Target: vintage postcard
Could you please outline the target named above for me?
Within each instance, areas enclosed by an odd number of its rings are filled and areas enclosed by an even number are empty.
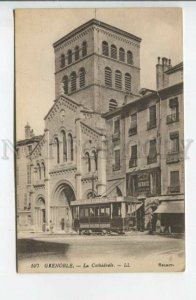
[[[17,272],[181,272],[185,270],[185,232],[184,149],[182,9],[181,8],[116,8],[113,9],[15,9],[15,90],[16,120],[16,180]]]

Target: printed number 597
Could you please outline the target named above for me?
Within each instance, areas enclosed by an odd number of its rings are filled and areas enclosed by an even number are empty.
[[[39,264],[37,263],[35,264],[31,264],[31,268],[39,268]]]

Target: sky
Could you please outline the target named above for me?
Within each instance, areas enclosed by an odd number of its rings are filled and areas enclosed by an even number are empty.
[[[155,67],[158,56],[170,58],[173,65],[177,64],[183,60],[183,50],[182,43],[183,39],[182,30],[182,13],[181,9],[171,8],[130,8],[98,9],[78,9],[19,9],[16,11],[15,28],[15,61],[16,91],[16,136],[17,140],[24,138],[24,127],[28,121],[33,130],[36,135],[43,134],[44,128],[44,118],[51,106],[53,105],[55,97],[54,89],[55,85],[54,76],[54,53],[52,44],[59,39],[80,25],[95,17],[99,20],[129,32],[142,38],[140,53],[141,77],[141,88],[144,87],[152,89],[156,89],[156,78]]]

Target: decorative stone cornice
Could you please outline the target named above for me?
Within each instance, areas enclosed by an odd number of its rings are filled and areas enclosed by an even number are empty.
[[[99,137],[103,135],[103,134],[100,133],[86,124],[85,125],[82,121],[81,123],[81,131],[84,135],[85,134],[92,139],[96,141],[99,141]]]
[[[76,166],[72,167],[71,167],[64,169],[56,169],[55,171],[55,169],[49,172],[49,173],[52,179],[53,178],[56,176],[60,176],[71,175],[76,174],[77,170]]]
[[[57,51],[66,45],[68,45],[72,43],[85,35],[89,32],[93,30],[97,30],[97,31],[101,30],[107,33],[113,34],[114,38],[116,35],[129,41],[129,40],[134,41],[136,45],[140,43],[142,39],[128,32],[108,24],[100,21],[96,19],[92,19],[78,27],[63,37],[53,44],[54,50],[55,51]]]
[[[107,36],[112,38],[112,39],[120,41],[128,44],[133,46],[137,48],[140,48],[140,44],[136,43],[135,43],[129,39],[124,37],[120,34],[111,32],[101,28],[97,27],[96,26],[96,31],[100,31],[101,32]]]
[[[82,38],[86,36],[89,32],[93,31],[93,28],[91,27],[75,35],[74,37],[66,39],[65,41],[58,45],[59,46],[54,47],[54,51],[55,53],[58,52],[58,51],[63,49],[68,46],[73,44],[74,43],[78,41]]]
[[[34,185],[34,190],[37,190],[35,191],[40,190],[46,189],[45,188],[45,184],[34,184],[33,187]]]
[[[88,174],[90,175],[86,175],[82,176],[82,180],[81,178],[82,183],[92,183],[92,174]],[[94,176],[94,181],[97,182],[98,180],[98,176],[96,176],[98,175]]]

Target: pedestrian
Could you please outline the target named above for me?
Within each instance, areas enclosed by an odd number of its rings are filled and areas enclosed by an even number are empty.
[[[53,229],[54,227],[51,219],[50,221],[50,225],[49,226],[51,235],[53,233]]]
[[[65,226],[65,222],[64,218],[62,218],[60,223],[61,225],[61,230],[64,230]]]
[[[159,218],[158,217],[156,224],[156,231],[157,233],[161,233],[161,223]]]

